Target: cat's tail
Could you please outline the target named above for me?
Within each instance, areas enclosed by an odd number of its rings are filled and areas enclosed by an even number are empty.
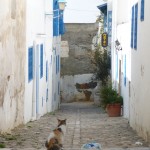
[[[51,138],[50,140],[45,142],[45,146],[47,149],[48,150],[62,150],[62,145],[59,144],[57,139],[55,138]]]

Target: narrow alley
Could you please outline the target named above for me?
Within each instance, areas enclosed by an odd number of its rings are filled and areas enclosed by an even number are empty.
[[[92,142],[96,142],[101,144],[103,150],[121,150],[125,149],[130,148],[134,150],[150,150],[150,148],[143,148],[150,145],[147,143],[134,132],[130,127],[127,120],[121,117],[110,117],[105,113],[103,109],[93,104],[93,102],[74,102],[72,103],[65,103],[61,104],[61,108],[57,111],[52,113],[47,114],[36,121],[30,122],[25,125],[20,126],[16,128],[9,134],[4,135],[0,135],[1,144],[5,145],[6,148],[14,150],[17,149],[45,149],[44,145],[47,138],[50,132],[56,127],[57,123],[57,118],[63,119],[67,118],[67,131],[65,135],[64,150],[72,150],[72,149],[76,150],[80,149],[83,144]]]

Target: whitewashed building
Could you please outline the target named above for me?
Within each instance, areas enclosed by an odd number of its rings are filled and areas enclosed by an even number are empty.
[[[26,61],[26,34],[26,9],[25,0],[19,1],[20,2],[13,0],[8,0],[4,1],[0,1],[0,71],[0,121],[0,132],[8,131],[12,128],[24,122],[24,110],[25,90],[25,83]]]
[[[112,81],[114,86],[123,97],[124,101],[123,115],[129,120],[130,124],[137,132],[137,133],[148,141],[150,141],[150,116],[149,118],[150,111],[149,107],[150,103],[149,99],[150,93],[150,86],[149,88],[150,79],[149,78],[150,70],[148,66],[150,62],[149,55],[150,57],[149,46],[149,37],[150,29],[149,31],[150,20],[148,19],[150,12],[150,0],[108,0],[107,5],[112,5],[112,34],[111,47],[112,69]]]
[[[132,30],[134,31],[131,38],[134,42],[133,41],[133,46],[131,45],[132,49],[131,50],[131,92],[130,107],[130,123],[133,128],[142,136],[147,140],[150,142],[150,118],[148,114],[150,114],[150,110],[149,107],[150,103],[149,99],[150,93],[150,88],[149,83],[150,85],[150,80],[149,75],[150,77],[150,71],[149,67],[150,61],[149,57],[150,57],[149,45],[150,33],[150,28],[149,30],[150,22],[149,16],[150,12],[150,1],[148,0],[140,0],[136,1],[132,1],[132,24],[133,28]],[[133,12],[135,12],[134,18],[133,16]]]
[[[60,101],[60,94],[59,90],[60,74],[59,72],[60,68],[60,43],[62,31],[63,25],[63,11],[61,14],[62,18],[54,13],[56,10],[54,6],[55,4],[58,7],[58,0],[24,0],[20,1],[14,0],[6,0],[0,3],[0,21],[1,19],[0,28],[0,71],[0,116],[0,132],[7,132],[16,126],[26,123],[31,120],[34,120],[39,118],[46,113],[58,109]],[[56,35],[54,34],[53,30],[58,30],[56,31],[60,34]],[[60,13],[59,7],[56,11]],[[58,21],[54,22],[56,17]],[[56,22],[58,24],[56,27]],[[59,25],[60,27],[56,29]]]

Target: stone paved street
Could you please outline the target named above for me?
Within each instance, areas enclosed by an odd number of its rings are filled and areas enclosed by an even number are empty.
[[[149,143],[147,143],[141,138],[130,128],[127,120],[121,117],[108,117],[106,113],[99,107],[95,106],[92,102],[76,102],[72,103],[68,103],[62,104],[60,110],[56,112],[50,113],[42,117],[38,120],[16,128],[10,134],[4,135],[0,135],[0,143],[6,146],[6,148],[10,148],[14,150],[17,149],[45,149],[44,145],[45,141],[48,136],[49,132],[53,130],[56,126],[57,122],[57,118],[63,119],[67,118],[67,131],[65,137],[64,146],[65,150],[76,150],[80,149],[83,144],[90,142],[96,142],[101,144],[103,150],[122,150],[126,149],[131,150],[150,150],[149,145]],[[140,142],[144,145],[138,145],[134,143]],[[139,146],[142,147],[143,148],[139,148]]]

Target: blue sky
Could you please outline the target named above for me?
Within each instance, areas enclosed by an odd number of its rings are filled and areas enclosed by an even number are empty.
[[[99,9],[98,11],[97,6],[104,3],[103,0],[66,0],[67,2],[66,7],[64,13],[64,22],[67,23],[93,23],[97,20],[96,19],[99,14]]]

